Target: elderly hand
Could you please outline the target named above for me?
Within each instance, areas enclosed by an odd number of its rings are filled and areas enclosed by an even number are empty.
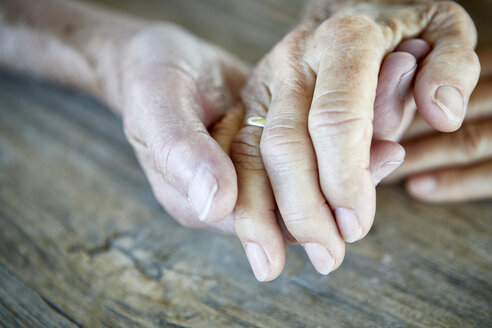
[[[407,153],[405,163],[389,178],[393,180],[407,178],[406,185],[409,194],[421,200],[433,202],[461,201],[488,198],[492,198],[492,48],[484,51],[478,52],[483,70],[477,87],[471,97],[466,118],[463,127],[456,132],[448,134],[438,133],[433,133],[431,129],[421,117],[417,117],[408,130],[403,143]]]
[[[256,277],[261,281],[272,280],[281,273],[285,259],[285,241],[282,234],[283,225],[294,240],[302,244],[315,268],[324,275],[337,268],[343,260],[346,240],[352,242],[363,238],[372,225],[375,209],[375,183],[396,168],[403,161],[404,153],[398,145],[389,141],[372,141],[373,133],[376,138],[394,140],[400,132],[414,97],[420,114],[434,128],[441,131],[454,131],[460,127],[469,97],[477,81],[480,69],[473,47],[476,41],[476,31],[470,18],[460,6],[452,2],[424,3],[420,1],[408,1],[403,5],[380,4],[375,1],[340,1],[338,6],[328,6],[334,15],[327,19],[311,16],[285,37],[256,67],[242,94],[247,119],[253,117],[267,117],[264,127],[244,125],[230,150],[238,175],[238,201],[234,213],[234,223]],[[415,73],[412,97],[406,96]],[[392,53],[400,45],[407,54]],[[418,36],[425,41],[412,40],[401,42]],[[386,55],[385,69],[379,69]]]
[[[199,228],[212,228],[226,232],[234,233],[231,217],[237,195],[236,173],[232,161],[209,134],[207,128],[219,119],[228,108],[237,101],[238,94],[243,85],[247,71],[247,67],[223,51],[197,38],[177,27],[169,25],[156,25],[147,27],[130,39],[124,48],[114,84],[120,85],[121,95],[115,102],[122,110],[126,136],[133,146],[158,200],[176,220],[185,226]],[[229,216],[228,220],[220,221]]]

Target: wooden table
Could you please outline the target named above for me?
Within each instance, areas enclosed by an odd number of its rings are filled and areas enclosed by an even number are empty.
[[[259,283],[254,279],[240,244],[235,238],[180,227],[159,206],[121,130],[121,122],[103,106],[85,96],[24,77],[3,73],[0,77],[0,326],[11,327],[393,327],[492,327],[492,201],[440,206],[428,205],[409,199],[399,186],[379,188],[376,224],[364,241],[349,246],[345,262],[340,269],[325,278],[317,274],[299,247],[289,247],[285,272],[272,283]],[[302,5],[299,0],[165,0],[130,1],[104,0],[108,4],[149,17],[172,20],[254,62],[277,41],[293,23]],[[490,16],[491,5],[479,0],[470,3],[478,18]],[[486,44],[492,35],[484,33],[479,40]],[[480,24],[482,32],[491,29]]]

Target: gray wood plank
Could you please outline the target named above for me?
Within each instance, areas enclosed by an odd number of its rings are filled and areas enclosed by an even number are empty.
[[[0,326],[47,327],[274,327],[492,327],[492,201],[440,206],[422,204],[408,198],[399,186],[379,188],[378,193],[378,211],[374,228],[364,240],[348,247],[345,262],[339,270],[324,278],[317,274],[299,247],[289,247],[285,272],[274,282],[263,284],[255,282],[240,244],[235,238],[183,228],[176,224],[154,199],[150,188],[121,130],[121,122],[102,105],[80,94],[25,77],[0,73]],[[293,23],[302,3],[295,0],[242,1],[237,0],[139,1],[100,0],[105,3],[156,18],[165,18],[184,23],[190,30],[219,43],[253,62],[271,47]],[[215,11],[229,15],[223,22],[209,17]]]

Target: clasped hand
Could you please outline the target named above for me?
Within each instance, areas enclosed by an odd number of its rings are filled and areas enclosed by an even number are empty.
[[[354,1],[339,5],[326,5],[327,18],[319,15],[324,11],[309,11],[300,24],[272,49],[252,71],[229,54],[174,27],[151,27],[134,37],[126,49],[123,64],[123,99],[125,130],[151,183],[156,197],[179,222],[190,227],[211,228],[239,235],[257,280],[270,281],[280,274],[285,263],[285,243],[298,243],[302,245],[315,268],[326,275],[342,264],[346,242],[356,242],[367,234],[373,222],[375,211],[375,185],[404,162],[405,151],[397,142],[411,122],[416,110],[432,129],[444,132],[456,131],[464,120],[466,106],[480,74],[480,66],[475,52],[476,31],[471,19],[459,5],[449,2],[416,1],[412,4],[383,4],[379,1]],[[242,124],[250,116],[266,117],[264,128]],[[211,136],[207,130],[225,114],[224,118],[213,128]]]

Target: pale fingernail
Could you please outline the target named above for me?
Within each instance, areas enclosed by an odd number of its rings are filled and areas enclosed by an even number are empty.
[[[200,221],[204,221],[206,219],[211,207],[216,193],[218,189],[218,185],[217,181],[215,177],[210,170],[206,166],[202,166],[198,171],[192,180],[188,196],[189,201],[192,207]]]
[[[412,193],[415,194],[428,194],[434,192],[437,188],[437,181],[434,176],[428,175],[427,176],[423,176],[416,178],[410,180],[409,187],[410,188]]]
[[[411,88],[412,82],[417,68],[416,64],[410,71],[401,76],[401,77],[398,83],[397,88],[398,95],[402,98],[406,97],[409,92]]]
[[[265,281],[270,271],[270,264],[267,257],[265,253],[261,247],[255,243],[248,243],[245,247],[246,253],[254,274],[257,280],[261,282]]]
[[[388,176],[398,168],[403,162],[403,160],[399,161],[389,161],[383,164],[377,168],[376,169],[372,174],[375,185],[378,185],[382,180]]]
[[[335,212],[337,224],[343,237],[345,241],[351,243],[359,240],[363,232],[362,227],[356,213],[352,210],[344,208],[336,208]]]
[[[460,125],[464,116],[464,107],[463,98],[460,92],[456,88],[449,86],[442,86],[437,89],[433,101],[444,113],[449,120],[459,125]]]
[[[335,265],[335,261],[326,247],[316,243],[308,243],[303,245],[304,248],[311,262],[317,271],[321,274],[326,275],[330,273]]]

